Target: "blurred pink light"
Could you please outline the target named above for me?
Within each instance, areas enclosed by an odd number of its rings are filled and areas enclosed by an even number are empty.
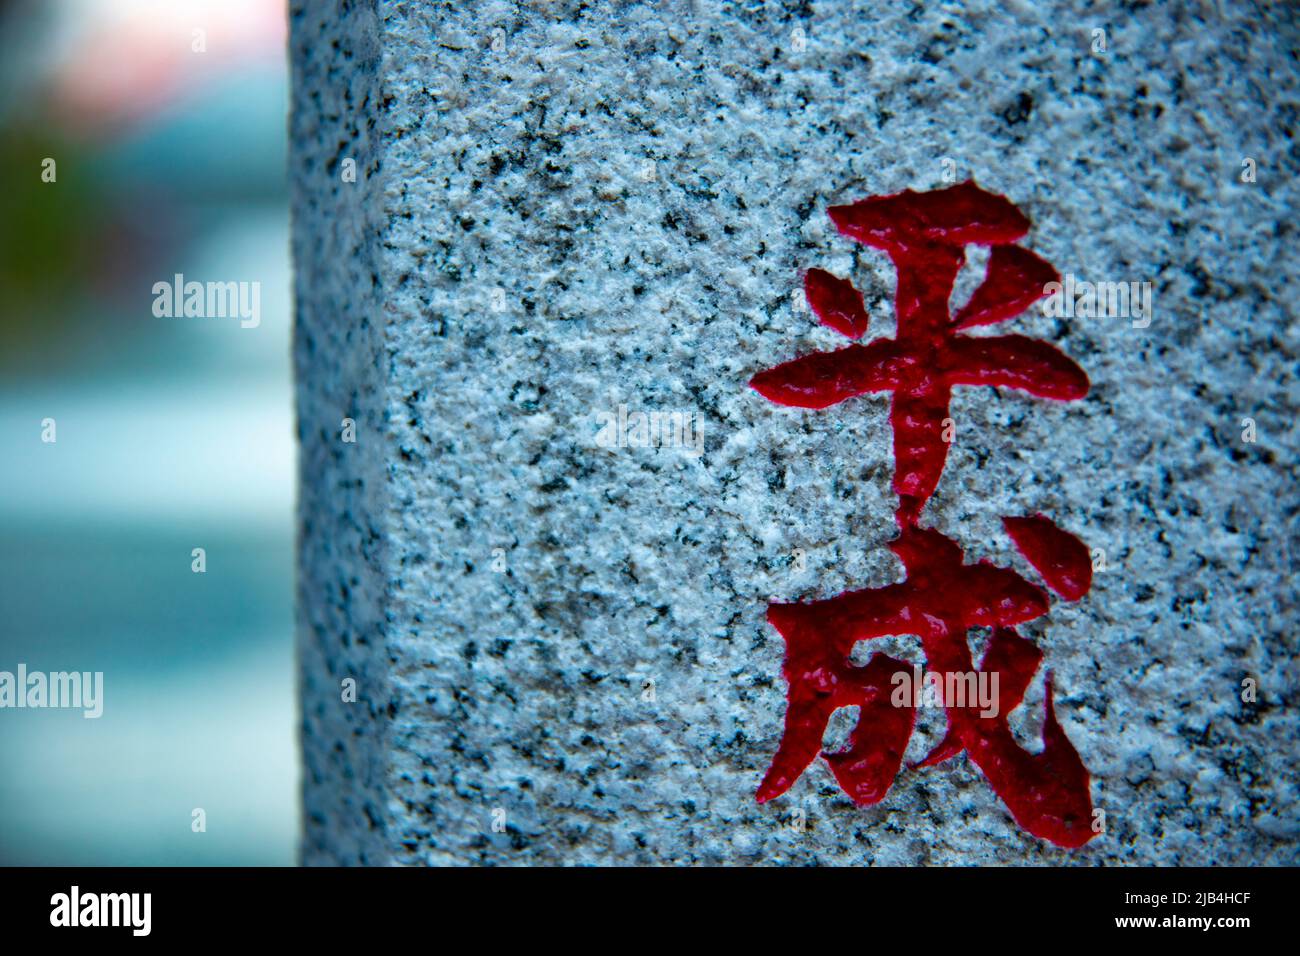
[[[51,82],[52,106],[61,124],[85,133],[109,134],[147,119],[191,93],[251,64],[281,60],[285,57],[286,9],[284,0],[85,0],[65,0],[58,12],[59,28],[66,36],[53,62]]]

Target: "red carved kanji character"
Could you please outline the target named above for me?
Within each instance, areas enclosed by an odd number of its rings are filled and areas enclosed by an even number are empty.
[[[1066,847],[1080,846],[1093,836],[1088,773],[1055,718],[1051,680],[1048,675],[1042,752],[1031,754],[1015,743],[1006,715],[1019,705],[1041,659],[1041,651],[1014,631],[1014,627],[1048,612],[1048,595],[1015,572],[983,561],[966,565],[959,545],[936,531],[908,526],[890,546],[907,569],[904,581],[885,587],[845,593],[826,601],[770,605],[767,617],[787,641],[784,673],[789,689],[783,740],[757,792],[761,803],[783,794],[817,756],[829,719],[838,707],[859,705],[859,719],[846,750],[824,756],[842,789],[859,805],[875,804],[885,797],[901,765],[915,719],[912,700],[900,706],[894,690],[911,677],[911,665],[878,653],[863,667],[850,663],[856,642],[891,635],[919,635],[929,670],[941,688],[948,686],[948,676],[975,673],[966,634],[971,627],[995,628],[980,669],[996,676],[996,712],[987,715],[976,700],[942,700],[949,723],[946,738],[918,766],[934,765],[966,751],[1025,830]],[[1079,576],[1072,558],[1064,559],[1070,573]],[[1052,525],[1056,534],[1076,539]]]
[[[786,640],[788,703],[783,740],[757,793],[761,803],[783,794],[817,756],[829,719],[840,706],[859,706],[859,718],[846,750],[824,756],[843,790],[862,806],[883,800],[899,770],[914,724],[913,701],[898,702],[895,691],[911,666],[878,653],[863,667],[850,663],[855,643],[887,635],[918,635],[930,670],[940,687],[956,686],[948,678],[984,677],[997,684],[998,706],[986,711],[979,703],[943,697],[949,727],[945,738],[918,766],[934,765],[966,751],[1025,830],[1066,847],[1079,847],[1093,836],[1089,775],[1055,717],[1050,671],[1047,677],[1043,749],[1034,755],[1018,747],[1006,717],[1020,703],[1042,656],[1014,627],[1048,612],[1048,595],[1014,572],[985,562],[966,564],[958,544],[916,524],[943,471],[947,449],[943,431],[953,385],[1001,385],[1060,400],[1081,399],[1090,385],[1082,370],[1053,346],[1018,335],[979,337],[957,334],[962,329],[1004,321],[1023,312],[1059,277],[1050,264],[1013,243],[1024,236],[1030,223],[1010,202],[969,182],[946,190],[878,197],[829,210],[840,233],[888,252],[897,269],[897,336],[800,358],[755,375],[750,385],[774,403],[820,409],[866,392],[891,391],[899,536],[890,546],[906,567],[903,582],[814,603],[769,605],[768,618]],[[1088,551],[1081,541],[1041,516],[1003,519],[1008,535],[1053,590],[1070,600],[1079,599],[1092,583]],[[846,280],[815,268],[804,277],[808,301],[822,323],[854,340],[865,334],[869,321],[861,294]],[[965,306],[952,316],[947,305],[968,244],[992,245],[986,277]],[[995,629],[978,672],[974,671],[967,636],[970,627]]]
[[[1016,334],[980,338],[959,334],[959,330],[1011,319],[1045,294],[1044,285],[1060,279],[1055,269],[1030,251],[1010,244],[1024,236],[1030,223],[1008,200],[968,183],[929,193],[905,192],[830,208],[829,213],[841,234],[885,251],[897,267],[897,336],[801,357],[755,375],[750,385],[771,401],[790,406],[821,409],[862,393],[892,391],[891,413],[896,463],[894,488],[899,497],[899,524],[914,523],[937,484],[948,453],[942,425],[948,416],[951,390],[954,385],[988,385],[1015,388],[1046,398],[1066,400],[1082,398],[1090,387],[1086,374],[1054,346]],[[810,304],[823,323],[854,339],[868,327],[860,296],[847,281],[815,269],[804,280]],[[985,280],[955,317],[950,314],[949,299],[965,256],[965,244],[993,245]]]

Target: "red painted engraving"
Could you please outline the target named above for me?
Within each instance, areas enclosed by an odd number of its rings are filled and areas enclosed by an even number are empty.
[[[1090,555],[1086,546],[1075,536],[1059,528],[1048,518],[1042,515],[1031,517],[1007,517],[1003,519],[1004,526],[1019,550],[1039,572],[1051,589],[1066,599],[1072,601],[1078,600],[1090,589],[1092,577]]]
[[[839,278],[821,269],[811,269],[805,276],[805,293],[811,308],[823,324],[852,339],[860,338],[867,331],[869,319],[864,307],[862,294],[848,280]]]
[[[1094,836],[1088,773],[1055,718],[1049,672],[1042,750],[1032,754],[1018,746],[1006,722],[1038,668],[1042,654],[1013,628],[1048,612],[1048,595],[1015,572],[983,561],[967,565],[958,544],[917,522],[943,471],[951,433],[945,427],[953,385],[1001,385],[1059,401],[1082,398],[1090,387],[1086,374],[1055,347],[1020,335],[969,337],[958,330],[1012,319],[1041,297],[1058,274],[1047,262],[1013,243],[1028,231],[1029,222],[1009,201],[968,182],[949,189],[875,197],[828,211],[841,234],[885,251],[897,267],[897,335],[790,361],[754,376],[750,385],[772,402],[818,409],[870,392],[890,392],[900,536],[890,545],[907,571],[902,582],[815,602],[770,605],[767,618],[786,640],[787,710],[783,740],[756,795],[761,803],[785,793],[817,755],[831,714],[840,707],[859,706],[859,719],[846,750],[824,756],[843,790],[861,806],[882,801],[899,770],[913,727],[916,698],[898,692],[915,684],[910,665],[878,653],[863,667],[850,662],[856,642],[891,635],[919,636],[928,666],[926,683],[936,688],[949,723],[946,738],[919,766],[934,765],[966,751],[1025,830],[1063,846],[1078,847]],[[1089,553],[1081,541],[1042,516],[1003,519],[1009,535],[1052,590],[1071,600],[1080,598],[1092,584]],[[853,339],[865,334],[868,318],[859,292],[847,281],[815,268],[804,279],[810,305],[823,323]],[[954,317],[947,305],[968,244],[993,245],[984,282]],[[972,626],[995,629],[978,671],[973,664],[967,634]],[[961,692],[979,681],[996,689],[996,708]]]

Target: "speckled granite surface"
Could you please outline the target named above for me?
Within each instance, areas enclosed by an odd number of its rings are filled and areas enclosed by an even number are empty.
[[[1297,28],[1283,9],[1239,4],[969,4],[962,9],[876,3],[774,4],[359,3],[330,19],[300,0],[293,4],[296,341],[302,457],[300,613],[307,863],[932,864],[961,863],[1297,863],[1300,827],[1296,766],[1297,357],[1294,204]],[[1121,318],[1060,320],[1032,311],[1004,328],[1054,342],[1092,375],[1088,399],[1062,405],[990,389],[958,389],[952,406],[959,433],[926,520],[981,556],[1024,569],[997,518],[1043,510],[1108,555],[1091,595],[1026,628],[1055,674],[1058,715],[1091,771],[1108,832],[1077,852],[1060,850],[1021,833],[968,760],[902,774],[882,805],[855,808],[818,761],[785,797],[758,807],[752,795],[781,735],[783,641],[762,619],[767,604],[896,581],[888,397],[860,398],[818,413],[775,407],[745,387],[752,373],[838,341],[795,306],[801,271],[816,265],[853,278],[865,292],[875,334],[892,332],[893,271],[884,257],[835,235],[825,207],[869,195],[942,186],[950,169],[1014,200],[1035,224],[1025,244],[1080,280],[1152,282],[1155,318],[1145,330]],[[698,414],[704,450],[601,446],[599,420],[619,407]],[[1042,672],[1012,725],[1028,742],[1041,722]],[[943,716],[922,712],[909,760],[942,736]],[[872,646],[919,661],[914,641],[899,638]],[[359,701],[341,702],[339,682],[356,676]],[[356,444],[340,441],[341,418],[357,420]],[[357,159],[358,182],[341,181],[345,157]],[[1258,681],[1258,702],[1241,701],[1245,677]],[[1255,160],[1257,182],[1240,182],[1243,159]],[[1245,417],[1257,422],[1258,442],[1241,441]]]

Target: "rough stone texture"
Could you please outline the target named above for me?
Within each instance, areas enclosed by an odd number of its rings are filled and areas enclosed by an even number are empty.
[[[1300,836],[1296,770],[1297,354],[1294,205],[1297,29],[1285,10],[1242,4],[977,3],[945,8],[871,3],[760,4],[360,3],[329,19],[301,0],[293,10],[295,234],[300,432],[303,444],[301,592],[307,863],[1295,863]],[[763,620],[767,601],[827,596],[896,580],[887,397],[863,398],[818,413],[773,407],[745,386],[754,371],[843,342],[794,306],[801,271],[815,265],[852,277],[866,293],[873,334],[891,333],[894,272],[884,257],[835,235],[825,207],[869,195],[943,186],[944,160],[1020,205],[1035,225],[1025,244],[1079,279],[1154,283],[1155,319],[1144,331],[1121,319],[1057,320],[1032,312],[1002,327],[1053,341],[1089,371],[1095,387],[1085,402],[1061,405],[990,389],[959,389],[952,408],[959,434],[926,520],[981,556],[1024,570],[997,518],[1043,510],[1109,557],[1090,595],[1028,628],[1055,674],[1059,716],[1089,767],[1109,831],[1080,851],[1063,851],[1022,834],[968,760],[902,774],[882,805],[855,808],[818,761],[784,797],[760,808],[752,795],[779,739],[784,706],[781,639]],[[706,450],[598,448],[595,412],[630,409],[699,411]],[[1041,724],[1042,672],[1012,724],[1029,742]],[[943,716],[923,711],[909,760],[942,736]],[[919,661],[915,641],[898,638],[872,645]],[[360,702],[340,703],[338,682],[357,676]],[[339,442],[342,416],[357,419],[357,444]],[[359,182],[341,183],[338,163],[356,157]],[[1258,183],[1240,182],[1243,157],[1257,161]],[[1259,682],[1259,702],[1241,701],[1244,677]],[[1092,53],[1092,28],[1107,30],[1107,53]],[[1241,441],[1243,417],[1257,421],[1258,443]],[[796,808],[809,816],[805,833],[788,825]]]
[[[382,143],[378,133],[380,47],[377,16],[368,6],[303,3],[292,6],[291,55],[295,96],[290,124],[295,314],[294,346],[300,451],[298,623],[304,746],[304,814],[307,859],[381,863],[392,856],[385,836],[389,661],[385,648],[385,604],[391,556],[388,511],[392,499],[384,438],[387,397],[381,277],[384,204],[378,176]],[[354,704],[342,704],[341,682],[350,676],[365,690]],[[355,420],[357,443],[341,442],[343,418]],[[356,160],[356,182],[344,183],[341,166],[347,157]]]

